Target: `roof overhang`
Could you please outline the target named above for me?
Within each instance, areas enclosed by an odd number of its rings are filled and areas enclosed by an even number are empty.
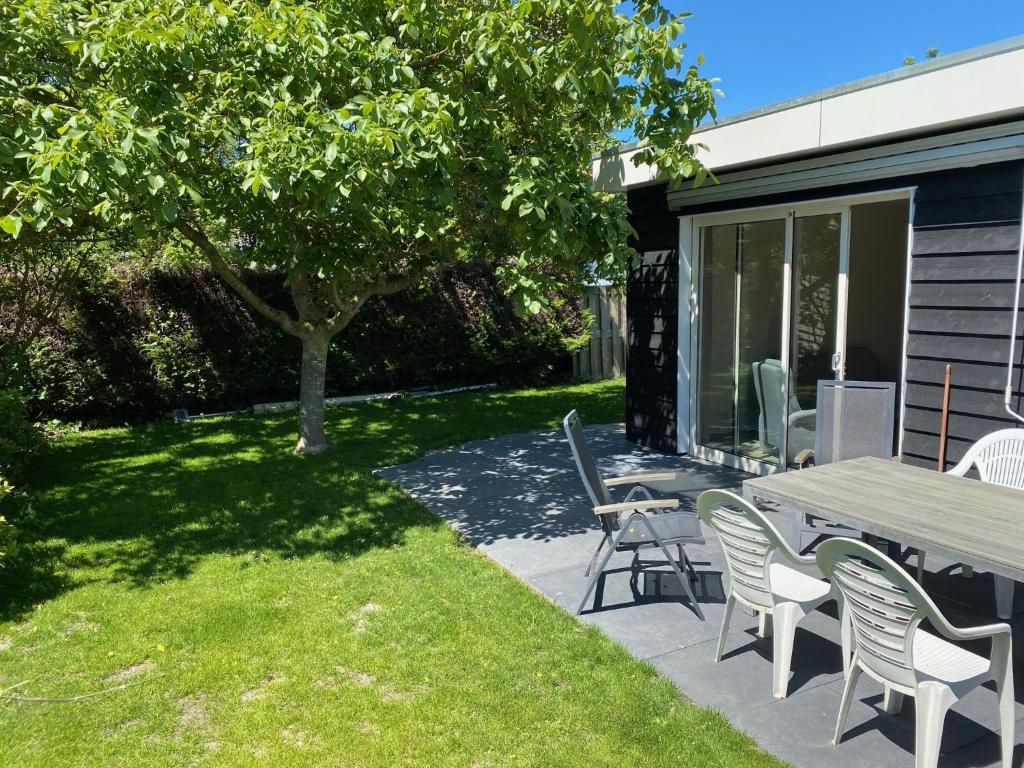
[[[729,118],[695,132],[693,140],[709,147],[698,156],[715,174],[900,140],[937,132],[962,130],[971,126],[1024,115],[1024,35],[1011,39],[904,68]],[[613,151],[593,157],[594,186],[611,192],[659,182],[657,167],[633,164],[632,157],[640,150],[634,145],[625,145]]]

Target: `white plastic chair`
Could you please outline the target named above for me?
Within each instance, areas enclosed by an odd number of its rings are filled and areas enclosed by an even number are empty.
[[[1024,490],[1024,429],[1011,428],[992,432],[974,443],[957,465],[948,470],[946,474],[963,477],[975,466],[981,481],[1017,489]],[[997,614],[1000,618],[1009,619],[1012,615],[1015,582],[1008,577],[993,574]],[[972,575],[971,566],[963,566],[964,576]],[[919,563],[923,563],[924,552],[919,554]]]
[[[803,617],[831,598],[829,584],[780,562],[771,562],[777,553],[794,565],[815,565],[815,558],[798,556],[765,516],[745,500],[728,491],[708,490],[698,496],[697,507],[701,520],[713,528],[721,540],[729,572],[729,591],[715,657],[716,664],[721,658],[733,610],[737,601],[773,619],[773,693],[776,698],[786,698],[796,628]]]
[[[823,574],[832,580],[840,601],[846,680],[832,744],[838,746],[860,674],[864,672],[885,686],[884,708],[888,713],[899,713],[904,694],[916,699],[915,760],[916,768],[934,768],[937,764],[945,715],[950,707],[974,688],[990,680],[995,683],[999,707],[1002,767],[1010,768],[1014,744],[1014,699],[1011,630],[1005,623],[962,629],[952,626],[918,584],[896,562],[860,541],[837,537],[820,544],[815,557]],[[990,658],[980,656],[948,641],[963,642],[991,638]],[[920,623],[926,619],[942,637],[920,630]]]

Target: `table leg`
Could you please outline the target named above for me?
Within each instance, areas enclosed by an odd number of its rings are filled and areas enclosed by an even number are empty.
[[[797,554],[801,553],[802,536],[804,525],[804,513],[798,511],[793,513],[793,524],[789,543]]]
[[[998,616],[1003,619],[1008,619],[1012,618],[1013,612],[1013,604],[1015,581],[1006,577],[994,574],[996,606]]]

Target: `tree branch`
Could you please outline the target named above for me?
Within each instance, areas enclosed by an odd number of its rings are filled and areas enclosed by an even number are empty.
[[[366,299],[373,295],[387,296],[404,290],[412,285],[422,277],[422,272],[414,272],[407,275],[390,281],[382,280],[370,286],[366,293]]]
[[[219,250],[207,237],[204,232],[179,218],[175,225],[177,230],[205,256],[217,274],[229,285],[257,312],[294,336],[301,337],[301,330],[298,324],[285,312],[270,305],[251,289],[240,276],[233,272],[222,256]]]
[[[419,58],[409,60],[406,65],[415,70],[430,66],[445,55],[449,51],[443,50],[424,55]]]

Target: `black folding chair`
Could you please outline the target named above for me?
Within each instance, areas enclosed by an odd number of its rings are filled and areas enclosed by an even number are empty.
[[[696,614],[703,622],[704,616],[683,570],[687,571],[691,579],[696,580],[697,576],[684,551],[686,543],[704,544],[699,518],[692,512],[647,514],[655,509],[678,509],[679,499],[655,499],[643,483],[675,480],[676,472],[652,472],[609,478],[602,477],[587,443],[579,415],[574,409],[565,417],[563,424],[579,472],[595,513],[601,520],[603,536],[591,559],[585,575],[591,578],[576,614],[582,612],[614,552],[631,551],[634,556],[631,568],[634,572],[652,564],[639,558],[640,549],[659,547],[679,580]],[[633,485],[623,502],[615,503],[608,488],[622,485]],[[679,555],[678,560],[670,556],[668,548],[675,544]],[[598,565],[598,557],[607,544],[607,548]]]

